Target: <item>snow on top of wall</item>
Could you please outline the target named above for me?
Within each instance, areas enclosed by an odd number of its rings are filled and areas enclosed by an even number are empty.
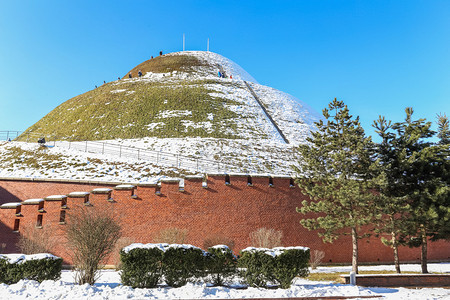
[[[5,203],[0,206],[2,208],[15,208],[22,205],[21,203],[17,202],[12,202],[8,203]]]
[[[58,200],[67,198],[67,196],[65,195],[53,195],[45,197],[45,200]]]
[[[44,199],[40,198],[37,198],[33,199],[28,199],[23,201],[23,203],[39,203],[44,201]]]
[[[91,194],[88,192],[72,192],[67,196],[85,196]]]

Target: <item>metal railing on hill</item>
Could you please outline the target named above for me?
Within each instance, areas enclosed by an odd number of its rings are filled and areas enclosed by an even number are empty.
[[[55,146],[91,153],[116,156],[123,158],[148,161],[156,165],[185,169],[199,172],[218,173],[243,172],[243,168],[230,164],[202,158],[188,156],[166,152],[138,148],[103,142],[93,141],[72,141],[65,138],[36,133],[27,133],[21,137],[21,141],[28,142],[36,142],[41,138],[45,138],[47,146]],[[20,136],[21,131],[0,131],[0,140],[15,139]]]
[[[11,140],[13,140],[17,138],[21,133],[21,131],[0,131],[0,140],[6,141]]]

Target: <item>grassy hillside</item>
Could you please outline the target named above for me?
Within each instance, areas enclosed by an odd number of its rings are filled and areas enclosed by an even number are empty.
[[[136,80],[124,80],[119,84],[115,82],[106,84],[96,89],[73,98],[60,105],[22,134],[22,138],[29,132],[34,132],[77,140],[87,140],[140,138],[149,136],[162,137],[201,137],[234,138],[238,137],[235,119],[239,116],[227,107],[238,104],[231,100],[209,95],[212,91],[205,87],[209,81],[195,81],[187,83],[180,80],[174,83],[148,82]],[[223,85],[230,84],[224,81]]]
[[[137,77],[140,69],[144,75],[148,72],[159,73],[167,73],[175,71],[185,72],[189,73],[194,72],[196,67],[207,66],[206,63],[193,56],[187,55],[180,55],[172,56],[162,55],[146,61],[140,64],[127,73],[123,78],[128,78],[128,74],[131,72],[133,77]]]

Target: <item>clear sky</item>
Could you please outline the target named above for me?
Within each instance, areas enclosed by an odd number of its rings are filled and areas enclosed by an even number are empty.
[[[61,103],[106,81],[114,80],[161,50],[165,53],[182,50],[182,34],[186,33],[186,50],[205,50],[210,37],[210,50],[237,62],[260,83],[286,92],[305,102],[319,112],[335,97],[345,101],[353,115],[359,115],[366,132],[373,136],[372,123],[380,114],[394,121],[404,120],[404,107],[411,106],[415,109],[415,116],[434,121],[437,113],[450,114],[450,1],[412,0],[342,1],[338,0],[282,1],[233,1],[147,1],[89,1],[33,0],[0,1],[0,130],[25,130]]]

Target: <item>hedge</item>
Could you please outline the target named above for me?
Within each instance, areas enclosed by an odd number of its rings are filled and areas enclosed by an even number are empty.
[[[189,282],[194,282],[197,278],[204,277],[207,258],[207,253],[199,248],[190,245],[168,244],[141,244],[137,243],[126,247],[121,250],[121,279],[123,284],[135,287],[155,287],[163,277],[168,286],[179,287],[184,285]]]
[[[22,279],[35,280],[39,282],[46,280],[57,280],[61,277],[62,259],[53,255],[44,253],[42,254],[25,255],[21,254],[6,254],[0,255],[0,283],[12,284],[17,282]]]
[[[241,275],[245,280],[249,286],[258,287],[267,287],[268,283],[277,284],[282,288],[289,288],[296,276],[304,277],[308,275],[308,267],[310,255],[308,248],[302,247],[279,247],[272,249],[250,247],[241,251],[241,256],[239,260],[239,265],[241,268]]]
[[[157,286],[162,276],[162,260],[164,252],[164,244],[156,244],[143,248],[139,247],[140,244],[134,244],[121,250],[120,257],[122,263],[121,268],[121,282],[125,285],[135,288],[152,288]]]
[[[289,288],[296,276],[308,276],[309,249],[302,247],[280,247],[272,249],[250,247],[241,251],[241,256],[238,261],[229,248],[224,245],[210,247],[207,252],[191,245],[167,244],[133,244],[121,250],[122,271],[121,276],[122,283],[129,286],[143,288],[155,287],[163,278],[169,286],[179,287],[203,277],[206,281],[210,280],[214,285],[221,285],[239,273],[250,287],[265,287],[269,284],[276,284],[283,288]],[[241,268],[238,273],[237,265]]]
[[[207,270],[211,277],[211,282],[215,285],[219,286],[223,285],[236,274],[237,270],[237,258],[231,251],[228,246],[224,245],[217,245],[212,247],[208,248],[207,264]]]
[[[197,279],[203,277],[205,273],[206,262],[207,256],[206,252],[201,249],[191,245],[185,245],[171,244],[166,250],[163,256],[163,272],[166,283],[170,286],[175,287],[179,287],[184,285],[189,282],[193,282]]]

